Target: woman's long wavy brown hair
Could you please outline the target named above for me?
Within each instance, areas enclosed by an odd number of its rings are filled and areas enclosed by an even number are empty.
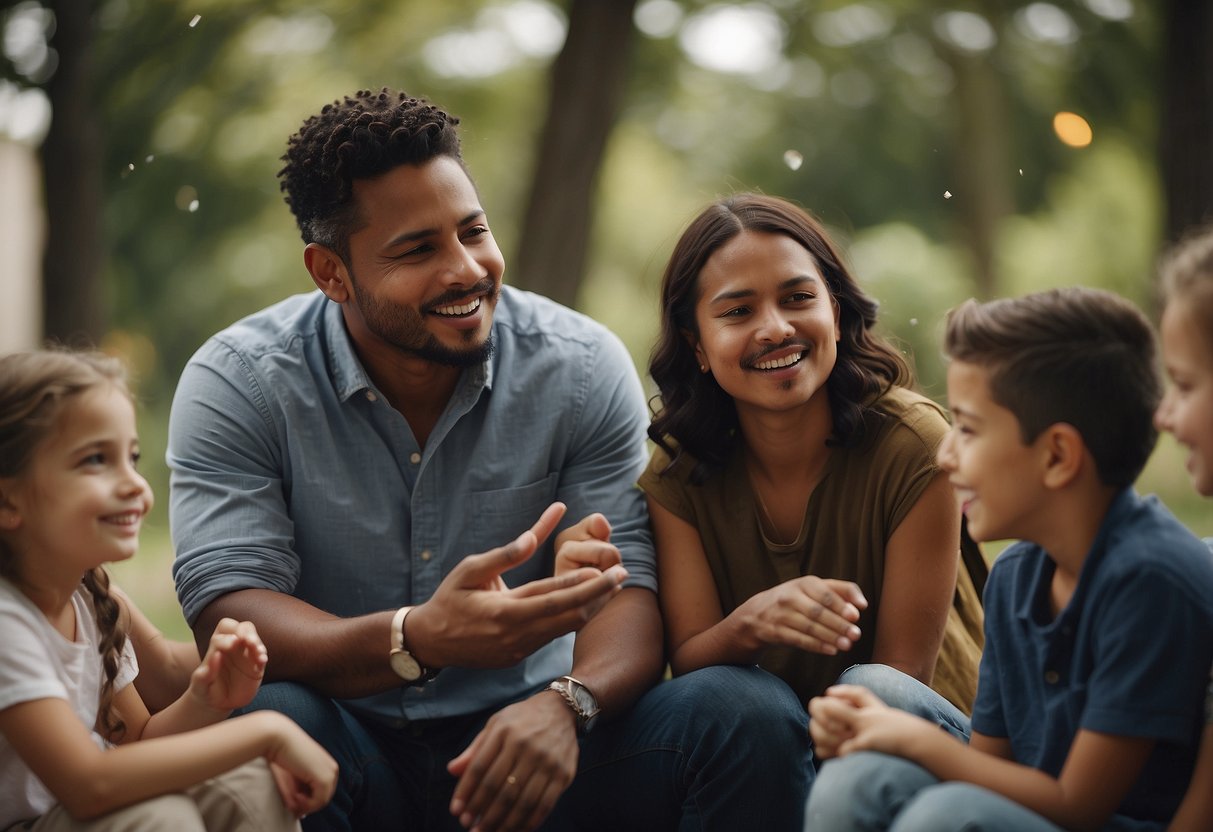
[[[123,366],[118,361],[98,353],[51,349],[43,351],[15,353],[0,358],[0,479],[17,480],[24,474],[42,442],[52,433],[71,401],[82,394],[99,386],[110,385],[130,395]],[[110,590],[110,580],[104,568],[97,567],[84,574],[81,581],[92,597],[100,639],[99,649],[104,671],[98,714],[98,730],[111,739],[119,738],[126,728],[113,708],[114,684],[126,638],[125,628],[120,619],[120,607]],[[0,533],[0,574],[21,586],[23,579],[18,555],[4,535]]]
[[[698,461],[692,479],[699,483],[725,464],[737,438],[737,415],[733,400],[709,374],[702,374],[686,334],[698,335],[694,309],[699,299],[699,275],[711,256],[744,230],[781,234],[794,240],[811,254],[840,310],[840,338],[836,364],[826,383],[833,423],[832,444],[851,445],[862,436],[867,402],[893,385],[913,385],[913,372],[900,352],[886,339],[873,333],[878,304],[861,290],[820,223],[800,207],[784,199],[759,194],[743,193],[724,198],[708,206],[693,220],[677,242],[664,273],[661,292],[661,329],[648,369],[660,392],[660,405],[648,430],[650,438],[674,458],[683,449]]]

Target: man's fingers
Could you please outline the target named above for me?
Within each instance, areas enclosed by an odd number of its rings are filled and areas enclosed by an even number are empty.
[[[566,509],[563,503],[555,502],[547,508],[533,526],[511,542],[484,553],[466,556],[451,573],[461,573],[458,583],[461,587],[468,588],[482,587],[493,582],[495,578],[529,559],[556,526]]]
[[[616,565],[600,573],[592,569],[580,569],[561,577],[541,579],[514,590],[515,598],[518,602],[514,609],[514,614],[524,621],[555,616],[600,601],[604,603],[618,590],[628,573],[622,566]]]
[[[554,502],[546,509],[531,529],[537,541],[536,546],[541,545],[552,533],[568,508],[562,502]]]

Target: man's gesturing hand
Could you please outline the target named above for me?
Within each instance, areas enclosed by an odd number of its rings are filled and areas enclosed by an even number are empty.
[[[554,638],[580,629],[618,590],[627,573],[620,564],[601,572],[594,568],[577,569],[556,577],[537,580],[515,588],[501,589],[500,575],[528,560],[553,530],[566,509],[562,503],[555,503],[546,510],[533,527],[508,544],[485,553],[466,557],[447,575],[431,598],[408,615],[406,631],[407,648],[425,667],[454,666],[488,668],[514,665]]]

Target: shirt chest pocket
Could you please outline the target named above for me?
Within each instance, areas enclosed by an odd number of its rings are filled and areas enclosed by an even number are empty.
[[[509,543],[533,525],[544,511],[556,498],[559,474],[553,473],[542,479],[525,485],[501,489],[482,490],[468,492],[469,513],[466,539],[474,546],[470,551],[483,552]],[[507,584],[516,585],[524,581],[551,574],[551,539],[549,538],[534,558],[506,575]]]

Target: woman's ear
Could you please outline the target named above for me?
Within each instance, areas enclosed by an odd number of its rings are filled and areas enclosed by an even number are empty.
[[[21,512],[9,497],[12,492],[12,485],[8,480],[0,481],[0,531],[15,531],[21,524]]]
[[[696,335],[689,330],[683,329],[680,332],[692,349],[695,355],[699,368],[702,373],[707,373],[710,369],[710,365],[704,352]]]
[[[1070,485],[1081,472],[1087,461],[1087,449],[1081,434],[1074,426],[1064,422],[1059,422],[1047,427],[1036,440],[1041,450],[1043,466],[1043,484],[1049,489],[1058,490]]]
[[[342,258],[333,250],[321,244],[313,242],[306,245],[304,251],[305,265],[317,287],[330,299],[337,303],[343,303],[351,299],[348,270]]]

